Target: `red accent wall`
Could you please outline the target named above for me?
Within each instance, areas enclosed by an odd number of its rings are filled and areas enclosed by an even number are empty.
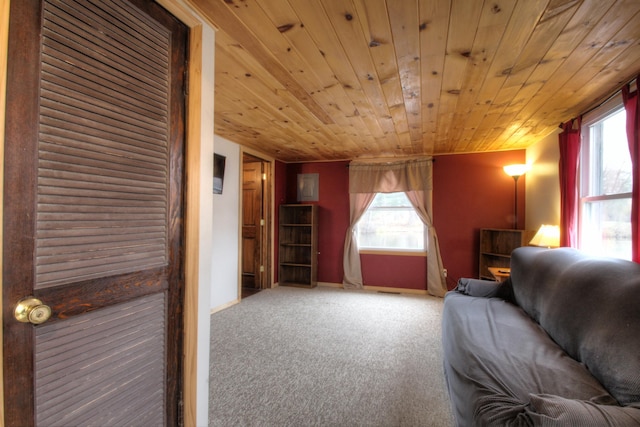
[[[274,177],[274,198],[275,202],[274,223],[275,224],[273,241],[275,246],[273,267],[274,271],[274,283],[278,281],[278,256],[279,228],[278,226],[279,222],[279,205],[286,203],[286,196],[287,178],[286,174],[287,168],[286,164],[275,160]]]
[[[361,254],[361,264],[364,284],[368,286],[374,286],[411,289],[426,290],[427,257],[411,256],[397,256],[366,254]]]
[[[433,197],[434,223],[438,234],[444,267],[448,269],[448,286],[453,289],[459,277],[476,277],[478,266],[478,237],[480,228],[512,228],[514,208],[514,180],[503,172],[502,167],[507,164],[524,163],[526,154],[524,150],[517,151],[439,156],[434,164],[434,193]],[[347,162],[329,162],[290,164],[276,162],[275,177],[276,225],[278,206],[283,203],[296,203],[297,173],[319,173],[319,240],[318,277],[319,282],[341,283],[343,275],[342,263],[344,239],[349,220],[348,175]],[[361,257],[364,285],[413,289],[426,289],[426,258],[362,254]],[[525,200],[525,175],[518,180],[519,224],[524,224]],[[277,243],[277,226],[275,240]]]
[[[448,285],[451,290],[460,277],[478,277],[478,261],[479,229],[484,228],[493,228],[512,229],[514,224],[514,180],[503,172],[503,165],[526,162],[526,154],[524,150],[441,156],[436,157],[433,172],[434,189],[433,202],[433,221],[438,235],[444,267],[448,270]],[[521,229],[525,222],[525,186],[526,174],[518,179],[518,224]]]
[[[297,203],[297,175],[305,173],[319,173],[319,202],[310,202],[318,205],[319,224],[318,243],[318,282],[342,283],[343,273],[342,265],[344,238],[349,222],[348,171],[348,162],[318,162],[316,163],[301,163],[282,165],[285,167],[286,187],[284,197],[276,198],[278,206],[283,203]]]
[[[276,219],[275,223],[277,226],[278,223],[277,219],[279,210],[278,208],[280,204],[286,203],[287,191],[287,164],[277,161],[275,162],[274,179],[275,183],[274,184],[275,213]],[[277,232],[277,227],[276,228],[276,234]]]

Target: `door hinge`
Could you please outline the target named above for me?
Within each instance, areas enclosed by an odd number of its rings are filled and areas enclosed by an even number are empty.
[[[261,273],[265,271],[263,270],[265,270],[263,265],[261,265],[259,270]]]
[[[262,175],[262,180],[265,181],[266,181],[267,177],[267,175],[268,174],[264,173]]]
[[[260,219],[260,226],[264,226],[265,225],[265,221],[264,219]]]

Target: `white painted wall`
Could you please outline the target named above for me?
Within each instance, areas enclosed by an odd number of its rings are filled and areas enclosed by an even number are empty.
[[[560,193],[558,168],[559,156],[558,136],[560,128],[526,150],[526,162],[532,165],[531,169],[526,175],[526,230],[536,230],[543,224],[559,225],[560,219]]]
[[[226,139],[216,135],[214,145],[214,152],[226,157],[223,190],[222,194],[214,194],[212,210],[209,214],[212,218],[214,236],[210,261],[212,268],[215,273],[211,281],[210,310],[215,311],[230,305],[239,301],[239,268],[240,212],[241,176],[240,172],[241,158],[240,146]]]

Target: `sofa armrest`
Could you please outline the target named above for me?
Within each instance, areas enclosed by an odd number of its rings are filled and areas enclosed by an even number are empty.
[[[460,278],[454,291],[469,296],[490,298],[495,297],[511,301],[512,299],[511,281],[510,279],[500,282],[468,278]]]

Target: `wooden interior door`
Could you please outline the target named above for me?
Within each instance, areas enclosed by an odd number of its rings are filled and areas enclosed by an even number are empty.
[[[242,216],[242,284],[243,288],[258,289],[263,289],[264,265],[261,261],[261,255],[263,248],[263,235],[262,230],[264,226],[263,197],[264,190],[263,185],[263,163],[260,159],[244,154],[243,159]]]
[[[5,149],[3,249],[3,328],[5,425],[180,425],[183,279],[184,90],[187,28],[151,0],[36,0],[11,2],[9,38]],[[37,298],[29,323],[18,321],[14,315],[18,302],[29,295]]]

